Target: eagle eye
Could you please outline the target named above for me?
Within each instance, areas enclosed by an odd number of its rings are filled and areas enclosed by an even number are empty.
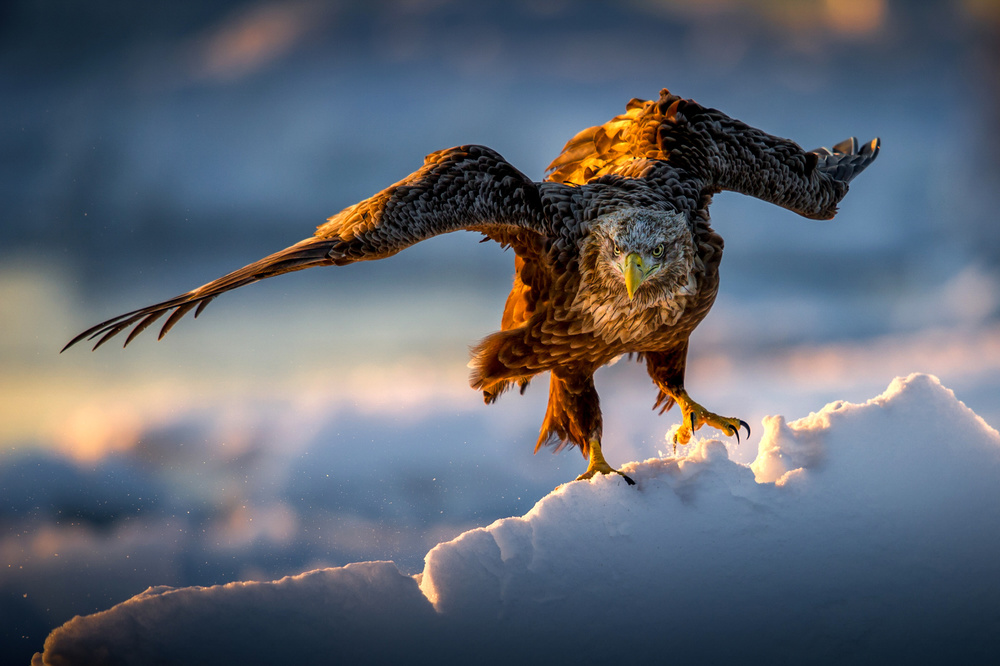
[[[652,257],[658,258],[662,256],[664,252],[664,245],[659,243],[654,249],[652,253]]]

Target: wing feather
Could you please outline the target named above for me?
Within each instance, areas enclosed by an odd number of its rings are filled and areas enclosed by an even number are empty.
[[[608,175],[619,174],[634,177],[636,160],[661,161],[661,168],[644,168],[643,177],[663,185],[678,180],[698,183],[702,192],[709,194],[722,190],[736,191],[788,208],[806,217],[826,219],[835,215],[837,204],[847,192],[848,183],[877,158],[880,146],[878,138],[860,148],[854,138],[836,144],[832,150],[824,149],[807,152],[791,141],[765,133],[718,111],[678,97],[664,89],[657,101],[631,100],[625,113],[600,126],[589,128],[577,134],[549,166],[549,181],[582,185]]]
[[[167,312],[174,311],[165,323],[159,337],[165,335],[181,317],[193,308],[197,308],[196,315],[212,300],[221,293],[270,277],[315,266],[332,264],[331,254],[335,254],[339,240],[311,238],[255,262],[195,289],[165,301],[119,315],[96,325],[77,335],[64,347],[63,351],[84,340],[98,340],[92,349],[97,349],[110,339],[131,326],[136,325],[125,340],[125,347],[139,334]]]
[[[548,229],[537,185],[508,163],[496,152],[481,146],[463,146],[433,153],[426,158],[423,167],[403,180],[334,216],[318,228],[314,236],[174,298],[111,318],[84,331],[72,339],[63,350],[85,340],[97,340],[94,349],[133,325],[125,341],[125,346],[167,312],[171,312],[159,333],[160,339],[185,315],[194,308],[196,318],[209,302],[222,293],[267,278],[316,266],[340,265],[390,256],[420,241],[440,234],[462,229],[481,231],[490,237],[515,246],[523,243],[522,238],[545,233]]]

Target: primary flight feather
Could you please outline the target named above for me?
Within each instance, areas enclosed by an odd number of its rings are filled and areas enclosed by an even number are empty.
[[[578,446],[590,462],[580,480],[598,473],[619,473],[606,462],[601,451],[602,418],[593,378],[596,370],[624,353],[643,360],[658,391],[656,406],[666,410],[676,403],[684,416],[675,440],[685,444],[699,427],[709,425],[736,437],[744,421],[712,413],[690,398],[683,387],[689,336],[711,308],[718,290],[723,239],[710,228],[708,210],[713,195],[725,189],[760,198],[814,219],[832,219],[851,181],[877,157],[879,140],[860,146],[854,138],[808,153],[791,141],[766,134],[720,112],[663,91],[657,101],[631,100],[624,114],[575,135],[549,167],[547,180],[535,183],[486,146],[467,145],[431,153],[417,172],[332,217],[307,239],[175,298],[114,317],[79,334],[65,346],[96,339],[94,349],[131,326],[125,344],[167,313],[160,338],[191,309],[196,316],[219,294],[262,279],[315,266],[339,265],[388,257],[422,240],[456,230],[477,231],[515,251],[515,277],[498,330],[472,349],[470,384],[491,403],[515,383],[523,389],[536,374],[550,372],[549,403],[536,449],[546,444]]]

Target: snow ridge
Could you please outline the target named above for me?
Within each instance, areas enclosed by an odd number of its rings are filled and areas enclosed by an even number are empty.
[[[268,583],[237,583],[207,588],[153,588],[100,614],[75,618],[53,632],[32,664],[271,663],[362,661],[369,663],[542,661],[576,659],[589,663],[613,659],[765,659],[771,662],[980,661],[1000,647],[1000,563],[1000,435],[931,376],[916,374],[894,380],[885,392],[861,405],[837,401],[798,421],[767,417],[757,458],[750,467],[731,461],[721,441],[699,440],[684,457],[650,459],[623,467],[638,485],[631,489],[617,475],[565,484],[539,501],[525,516],[502,519],[437,546],[426,555],[424,573],[406,577],[390,562],[370,562],[310,572]]]

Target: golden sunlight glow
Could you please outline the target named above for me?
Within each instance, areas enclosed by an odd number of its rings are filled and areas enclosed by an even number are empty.
[[[863,35],[870,34],[876,31],[885,23],[887,12],[887,0],[825,0],[824,7],[826,22],[829,27],[836,32],[843,35]]]
[[[703,2],[690,2],[686,0],[633,0],[640,6],[652,12],[679,15],[702,21],[712,22],[724,16],[756,15],[788,35],[795,35],[801,33],[813,34],[819,29],[844,37],[858,37],[874,34],[887,23],[889,9],[887,0],[707,0]],[[969,4],[988,5],[994,0],[966,0]]]
[[[963,0],[962,5],[965,12],[974,19],[978,21],[985,21],[1000,25],[1000,0]]]
[[[84,405],[71,414],[60,426],[56,435],[59,448],[71,458],[84,463],[94,463],[111,453],[129,450],[135,446],[142,430],[143,422],[138,412],[123,402],[111,405]]]

